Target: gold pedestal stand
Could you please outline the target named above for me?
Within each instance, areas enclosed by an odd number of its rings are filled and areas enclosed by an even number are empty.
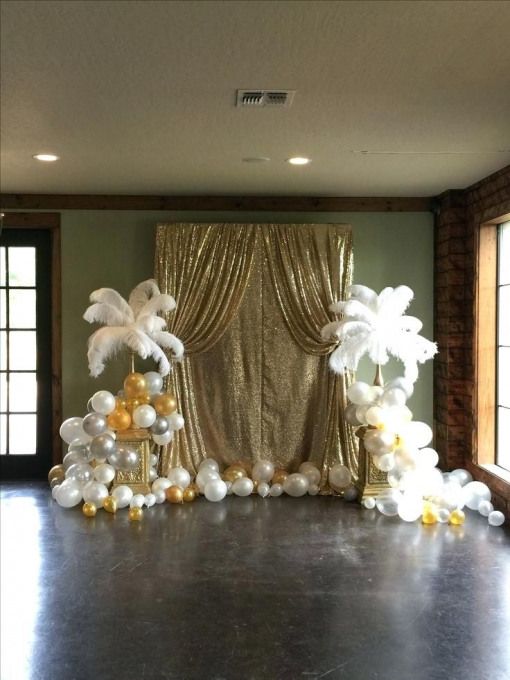
[[[358,480],[356,485],[359,491],[359,499],[361,502],[364,498],[378,495],[383,491],[390,488],[387,479],[387,474],[374,466],[371,455],[365,449],[363,439],[368,427],[362,426],[356,430],[356,435],[359,439],[359,461]],[[373,386],[383,386],[383,380],[381,366],[377,364]]]
[[[146,429],[141,428],[139,429],[131,429],[118,432],[116,441],[121,445],[138,452],[140,456],[140,460],[138,466],[135,470],[125,471],[118,470],[114,479],[113,488],[122,485],[126,485],[130,487],[134,493],[148,494],[151,490],[150,473],[151,437]]]

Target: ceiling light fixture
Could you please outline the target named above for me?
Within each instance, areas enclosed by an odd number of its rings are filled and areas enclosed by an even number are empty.
[[[45,162],[53,162],[59,160],[59,156],[53,154],[41,153],[42,154],[37,154],[33,156],[34,159]]]
[[[310,163],[311,159],[304,157],[292,157],[288,159],[287,158],[287,162],[293,165],[306,165]]]

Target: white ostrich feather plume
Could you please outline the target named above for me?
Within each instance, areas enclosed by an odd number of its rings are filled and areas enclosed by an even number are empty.
[[[90,374],[95,377],[101,374],[105,366],[105,362],[125,347],[136,353],[143,359],[151,357],[158,363],[159,372],[164,376],[170,372],[171,366],[164,349],[171,350],[174,359],[180,361],[184,353],[184,346],[177,337],[164,330],[166,326],[166,320],[158,314],[172,312],[176,306],[174,298],[166,294],[161,294],[155,281],[151,279],[137,285],[130,294],[128,303],[115,289],[103,288],[92,292],[89,299],[93,304],[88,307],[82,318],[91,323],[100,323],[104,326],[91,335],[88,342],[88,358]]]
[[[348,290],[348,300],[339,301],[330,306],[330,310],[343,316],[340,321],[328,323],[321,331],[322,339],[335,341],[339,344],[330,356],[329,365],[334,372],[355,371],[361,359],[366,353],[374,364],[386,364],[391,356],[401,361],[404,365],[406,379],[415,382],[418,376],[418,363],[423,363],[433,357],[437,352],[437,345],[418,334],[422,327],[421,321],[415,317],[403,315],[414,295],[412,290],[407,286],[389,287],[382,290],[380,294],[363,285],[353,285]]]

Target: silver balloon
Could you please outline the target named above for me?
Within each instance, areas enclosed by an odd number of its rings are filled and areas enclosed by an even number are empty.
[[[157,416],[156,419],[150,428],[150,429],[153,434],[160,435],[164,434],[169,429],[169,425],[166,416]]]
[[[160,392],[163,386],[163,380],[162,376],[158,373],[154,371],[151,371],[144,374],[145,379],[146,383],[146,388],[149,394],[153,395]]]
[[[85,433],[92,437],[94,437],[104,432],[107,428],[107,424],[106,417],[99,413],[88,413],[83,420],[82,426]]]
[[[348,502],[352,502],[358,499],[358,491],[356,487],[354,486],[349,486],[344,490],[343,495],[344,500]]]
[[[90,443],[90,450],[94,459],[103,459],[107,458],[116,451],[117,446],[115,440],[108,434],[104,433],[96,436]]]
[[[123,471],[128,471],[136,469],[139,463],[140,459],[139,453],[133,450],[122,447],[118,447],[117,450],[108,456],[108,462],[117,469]]]

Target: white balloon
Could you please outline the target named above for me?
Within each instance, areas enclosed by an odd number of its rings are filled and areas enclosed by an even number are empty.
[[[499,511],[493,511],[489,514],[488,519],[488,521],[489,525],[494,526],[499,526],[503,525],[505,521],[505,517],[503,513]]]
[[[72,417],[65,420],[62,424],[59,431],[61,438],[69,445],[73,440],[78,439],[81,443],[83,436],[87,436],[82,428],[83,418],[79,417]]]
[[[79,484],[72,480],[66,478],[58,487],[58,489],[55,495],[55,499],[59,506],[66,508],[74,507],[80,503],[82,499],[82,490]]]
[[[156,469],[154,468],[150,468],[149,475],[149,480],[151,483],[155,481],[158,477],[158,473]]]
[[[166,499],[166,495],[164,490],[160,489],[153,493],[156,499],[156,504],[160,504],[164,503]]]
[[[157,414],[155,409],[151,405],[147,404],[143,404],[134,409],[133,414],[133,421],[138,427],[143,428],[149,428],[153,424],[156,419]]]
[[[347,391],[347,396],[350,401],[355,404],[360,405],[366,404],[370,402],[372,395],[371,390],[371,386],[364,382],[358,381],[351,384]]]
[[[51,491],[52,495],[52,497],[55,501],[56,498],[56,495],[59,488],[60,488],[61,484],[58,484],[54,486]]]
[[[365,498],[364,498],[362,502],[363,507],[367,509],[374,509],[376,505],[376,501],[374,497],[369,496]]]
[[[468,483],[462,487],[462,495],[466,506],[473,510],[477,510],[481,501],[485,500],[490,501],[491,497],[490,489],[484,483],[476,481]]]
[[[384,407],[395,407],[393,406],[401,407],[406,404],[407,397],[405,392],[399,388],[396,387],[385,390],[383,395],[381,399],[381,405]]]
[[[439,461],[439,457],[437,453],[434,449],[428,447],[420,449],[417,461],[420,467],[428,467],[432,468],[436,467]]]
[[[205,484],[204,490],[204,494],[207,500],[212,502],[216,502],[220,501],[224,499],[227,493],[227,487],[224,481],[218,478],[219,479],[213,479],[209,481]]]
[[[269,495],[272,497],[277,497],[282,495],[283,493],[283,486],[278,483],[274,483],[270,488]]]
[[[153,506],[156,502],[156,498],[155,494],[151,493],[149,493],[145,495],[145,504],[148,508]]]
[[[214,459],[210,458],[207,458],[202,461],[201,462],[199,466],[199,471],[203,468],[207,467],[212,469],[217,472],[219,472],[219,466],[218,462]]]
[[[86,502],[93,503],[97,508],[101,508],[103,505],[103,501],[108,497],[109,493],[107,487],[102,483],[98,481],[89,481],[83,488],[83,500]]]
[[[209,466],[205,466],[200,469],[198,473],[196,478],[196,482],[198,486],[201,493],[204,493],[205,485],[210,481],[220,479],[220,476],[218,472]]]
[[[253,467],[252,472],[252,478],[254,481],[269,482],[272,478],[274,474],[275,469],[273,463],[267,460],[261,460],[256,463]]]
[[[112,482],[115,477],[115,469],[110,465],[106,463],[98,465],[94,468],[94,476],[97,481],[101,483],[106,485]]]
[[[494,511],[494,507],[492,503],[490,501],[486,500],[481,500],[478,506],[478,510],[479,514],[483,516],[488,517],[490,513]]]
[[[167,478],[171,481],[173,485],[179,486],[183,490],[190,485],[191,481],[191,477],[188,471],[182,467],[175,467],[168,470]]]
[[[253,491],[254,485],[252,480],[246,477],[242,477],[235,480],[232,485],[232,490],[235,495],[243,497],[249,496]]]
[[[381,407],[376,405],[377,406],[371,406],[367,409],[366,414],[366,419],[369,425],[377,426],[383,423],[384,411]]]
[[[232,482],[230,481],[225,481],[225,483],[227,487],[227,495],[231,495],[233,494],[232,487]]]
[[[115,409],[116,403],[114,395],[108,391],[104,390],[100,390],[93,395],[91,399],[91,405],[94,411],[103,415],[108,415]]]
[[[176,412],[175,412],[166,417],[169,424],[169,429],[173,431],[179,430],[184,427],[185,421],[182,415]]]
[[[457,509],[461,509],[464,507],[465,501],[463,497],[462,488],[458,481],[455,477],[450,477],[445,481],[443,475],[443,487],[440,498],[440,502],[441,506],[450,511]]]
[[[159,393],[162,389],[163,385],[163,378],[158,372],[152,371],[144,373],[144,377],[146,381],[146,388],[149,394],[151,395]]]
[[[350,472],[348,468],[342,464],[338,463],[330,468],[328,477],[330,486],[335,490],[339,491],[343,489],[348,486],[351,482],[352,477]]]
[[[447,523],[449,519],[450,513],[450,511],[446,508],[440,508],[438,511],[438,519],[439,523]]]
[[[311,483],[309,486],[308,493],[311,496],[315,496],[319,494],[320,489],[318,484]]]
[[[136,494],[131,498],[130,505],[131,508],[135,507],[142,508],[142,507],[145,503],[145,496],[142,494]]]
[[[270,485],[266,482],[259,482],[257,486],[257,491],[258,495],[262,498],[264,498],[268,496],[270,491]]]
[[[158,465],[159,459],[157,455],[153,453],[151,453],[150,456],[150,463],[151,467],[154,467]]]
[[[133,497],[133,491],[129,486],[125,485],[119,485],[113,489],[111,495],[116,499],[117,503],[117,508],[121,509],[122,508],[128,507]]]
[[[469,483],[473,481],[473,478],[470,472],[464,469],[459,468],[452,471],[450,474],[451,477],[455,477],[459,482],[462,487]]]
[[[163,446],[166,445],[172,441],[173,437],[173,432],[169,430],[163,434],[160,435],[152,434],[152,438],[154,442],[155,443],[159,446]]]
[[[410,493],[404,493],[398,502],[398,514],[401,519],[407,522],[414,522],[422,515],[423,507],[423,500],[421,496]]]
[[[163,491],[173,485],[171,481],[165,477],[158,477],[153,483],[151,489],[154,494],[158,494],[156,493],[161,490]]]
[[[401,428],[399,433],[401,438],[405,440],[406,444],[419,448],[426,447],[431,441],[433,436],[432,429],[425,423],[418,421],[411,421]]]
[[[299,467],[298,471],[306,476],[309,481],[309,485],[319,485],[321,478],[321,474],[317,467],[313,463],[309,462],[303,462]]]
[[[309,482],[306,476],[299,473],[293,473],[286,478],[283,484],[284,492],[293,497],[300,497],[306,494],[308,490],[309,486]]]
[[[374,464],[378,469],[384,472],[388,472],[392,470],[395,466],[395,457],[393,453],[385,453],[385,454],[373,458]]]

